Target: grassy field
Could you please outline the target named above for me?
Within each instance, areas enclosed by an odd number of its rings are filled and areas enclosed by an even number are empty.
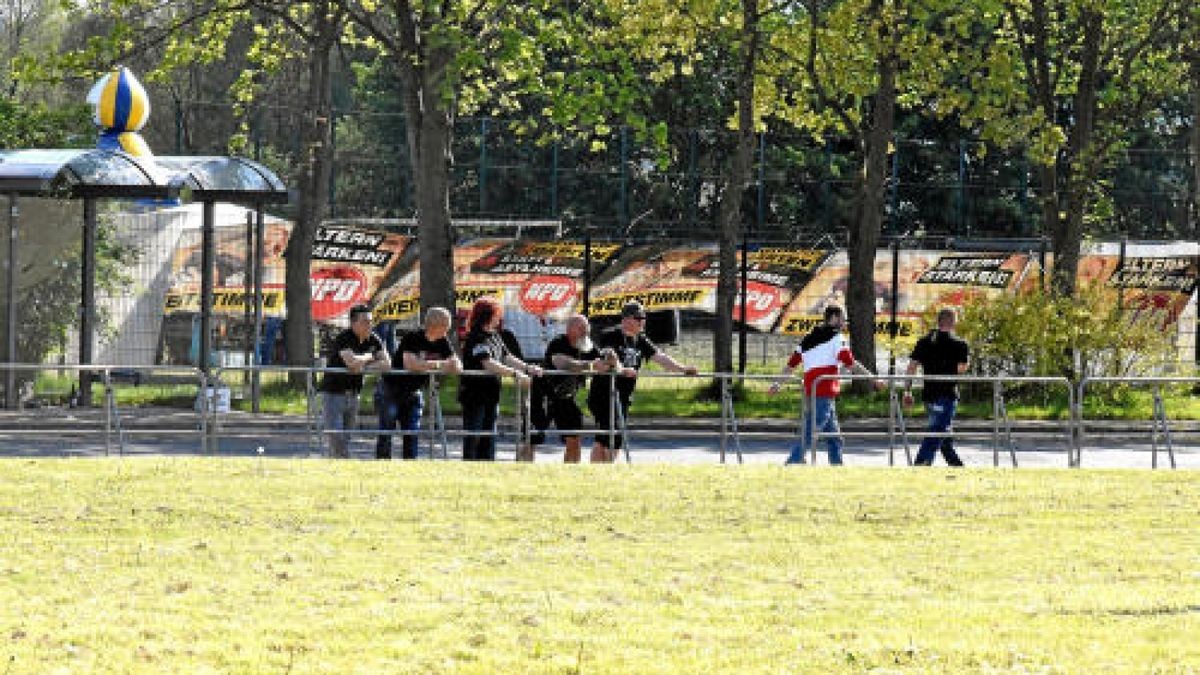
[[[978,472],[631,466],[588,467],[157,458],[138,460],[6,460],[0,491],[0,662],[5,672],[550,672],[849,672],[1198,672],[1200,662],[1200,474],[1189,472],[1088,471]]]

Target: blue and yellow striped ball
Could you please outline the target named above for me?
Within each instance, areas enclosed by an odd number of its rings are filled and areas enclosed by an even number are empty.
[[[119,66],[98,81],[89,93],[87,100],[94,106],[94,122],[108,132],[127,132],[140,130],[147,122],[151,107],[146,91],[130,70]]]

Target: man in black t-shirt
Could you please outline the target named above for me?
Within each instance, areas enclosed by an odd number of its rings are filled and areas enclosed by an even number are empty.
[[[912,376],[920,366],[925,375],[959,375],[966,372],[969,362],[969,345],[953,333],[958,319],[955,310],[946,307],[937,313],[937,329],[919,339],[910,357],[907,374]],[[931,466],[939,449],[950,466],[964,466],[953,447],[953,436],[945,435],[951,428],[956,411],[958,397],[957,382],[926,380],[922,392],[922,399],[928,415],[928,435],[923,440],[914,463],[919,466]],[[911,380],[904,394],[904,405],[912,405]]]
[[[609,376],[593,378],[588,398],[588,407],[595,418],[598,431],[596,435],[591,457],[593,463],[611,463],[615,457],[614,451],[622,446],[622,436],[617,432],[621,419],[627,419],[638,372],[644,360],[649,359],[670,371],[693,375],[699,373],[697,368],[679,363],[652,343],[644,334],[646,314],[641,304],[635,301],[627,303],[622,309],[620,326],[605,330],[598,338],[596,346],[605,354],[607,349],[613,352],[619,365]]]
[[[423,328],[409,332],[402,336],[400,343],[392,358],[393,368],[404,373],[390,372],[381,376],[376,399],[380,429],[388,433],[398,426],[404,432],[402,458],[408,460],[417,459],[418,435],[424,402],[423,390],[430,378],[429,373],[456,373],[461,371],[461,363],[454,353],[447,337],[451,322],[451,315],[445,308],[431,307],[425,315]],[[377,438],[376,459],[390,459],[392,455],[392,434],[384,433]]]
[[[560,374],[544,375],[540,380],[540,386],[545,395],[547,419],[553,422],[560,431],[565,444],[564,463],[578,463],[581,459],[580,431],[583,423],[583,416],[576,400],[577,391],[586,383],[586,373],[602,373],[616,365],[616,352],[610,352],[612,358],[606,362],[590,339],[590,325],[587,317],[577,313],[568,319],[564,333],[557,336],[547,345],[544,363],[546,370],[568,371],[579,375]]]
[[[370,308],[365,305],[357,305],[351,308],[349,315],[350,327],[337,335],[326,353],[326,368],[347,369],[348,372],[326,372],[322,380],[324,429],[333,433],[329,435],[330,456],[336,458],[348,458],[349,437],[344,432],[356,427],[358,411],[358,397],[363,385],[363,371],[382,371],[390,368],[390,361],[382,342],[373,332],[371,326],[372,319]]]

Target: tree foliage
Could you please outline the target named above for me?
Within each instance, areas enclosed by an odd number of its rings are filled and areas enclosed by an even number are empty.
[[[1036,163],[1043,223],[1055,252],[1054,287],[1066,295],[1073,293],[1082,240],[1103,204],[1103,171],[1129,142],[1131,131],[1161,112],[1157,106],[1187,81],[1187,65],[1180,46],[1194,4],[1183,0],[1002,0],[989,16],[993,19],[985,40],[974,53],[976,70],[970,95],[961,102],[964,122],[977,125],[985,139],[1002,145],[1021,144]]]

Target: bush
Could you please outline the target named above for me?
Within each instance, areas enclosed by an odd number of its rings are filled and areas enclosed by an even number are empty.
[[[1022,294],[975,298],[966,305],[957,330],[972,345],[972,373],[1018,376],[1064,376],[1074,381],[1085,376],[1128,376],[1153,374],[1172,358],[1172,346],[1169,333],[1151,322],[1137,320],[1132,312],[1121,309],[1113,290],[1091,285],[1079,290],[1074,297],[1064,297],[1036,289]],[[1013,386],[1011,390],[1017,393],[1048,392],[1061,387]]]

